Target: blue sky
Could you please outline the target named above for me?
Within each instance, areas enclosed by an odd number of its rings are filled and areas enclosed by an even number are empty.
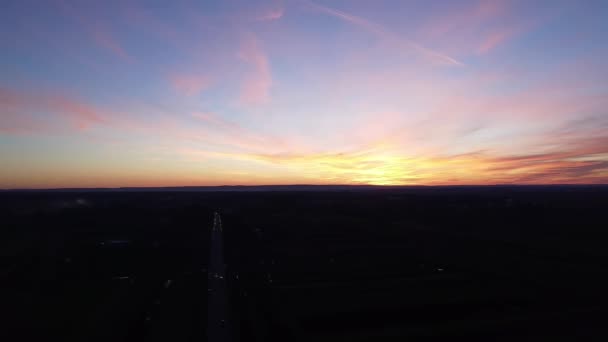
[[[510,0],[441,1],[317,1],[297,0],[225,1],[4,1],[0,13],[0,43],[4,55],[0,62],[0,156],[4,164],[0,174],[0,187],[87,187],[242,184],[485,184],[508,183],[606,183],[608,179],[608,40],[607,2],[603,1],[530,1]]]

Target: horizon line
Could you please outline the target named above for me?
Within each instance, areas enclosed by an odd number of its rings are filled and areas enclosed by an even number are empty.
[[[464,187],[543,187],[570,186],[582,186],[584,187],[597,186],[601,187],[608,186],[608,183],[559,183],[537,184],[507,183],[497,183],[493,184],[446,184],[428,185],[420,184],[404,185],[360,184],[275,184],[253,185],[197,185],[175,186],[131,186],[109,187],[63,187],[41,188],[1,188],[0,191],[8,192],[15,191],[62,191],[93,190],[135,190],[156,189],[160,190],[167,189],[191,189],[193,190],[203,188],[211,189],[218,188],[266,188],[289,187],[345,187],[360,188],[364,187],[371,188],[431,188]]]

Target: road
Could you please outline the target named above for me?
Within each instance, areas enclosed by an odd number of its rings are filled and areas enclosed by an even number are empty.
[[[223,247],[223,232],[220,214],[215,211],[213,227],[211,234],[211,243],[208,274],[208,334],[208,342],[225,342],[230,340],[230,335],[228,323],[228,308]]]

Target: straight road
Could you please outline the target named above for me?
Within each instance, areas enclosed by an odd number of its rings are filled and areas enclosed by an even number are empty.
[[[213,227],[211,233],[211,243],[208,274],[208,334],[208,342],[226,342],[230,340],[230,335],[228,323],[228,308],[223,247],[223,232],[220,214],[215,211]]]

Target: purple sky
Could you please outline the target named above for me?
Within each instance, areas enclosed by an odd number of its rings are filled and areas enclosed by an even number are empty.
[[[565,183],[608,183],[608,1],[529,1],[507,0],[469,1],[331,0],[195,1],[50,1],[6,0],[0,6],[0,161],[0,188],[152,186],[242,184],[430,184]]]

